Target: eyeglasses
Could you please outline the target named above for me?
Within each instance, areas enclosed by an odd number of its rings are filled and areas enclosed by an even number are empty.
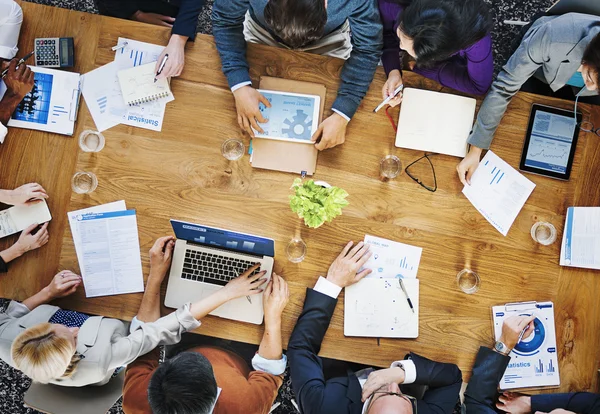
[[[414,397],[400,393],[381,391],[376,391],[370,396],[369,403],[364,413],[368,414],[374,401],[378,398],[385,396],[393,395],[406,400],[411,404],[413,414],[417,414],[417,401]],[[376,399],[375,394],[380,394]]]
[[[429,157],[437,154],[433,153],[425,153],[424,155],[415,161],[408,165],[405,169],[406,174],[413,180],[421,186],[427,190],[434,193],[437,189],[437,181],[436,176],[435,169]],[[431,170],[431,175],[433,179],[433,186],[425,185],[422,180],[424,172],[420,171],[421,178],[417,177],[415,173],[412,173],[408,170],[423,160],[427,160],[428,163]]]
[[[594,125],[591,121],[584,121],[578,122],[577,119],[577,111],[578,101],[581,91],[580,93],[576,95],[574,110],[574,116],[576,125],[578,125],[580,129],[581,130],[585,132],[590,132],[594,133],[598,136],[600,136],[600,128],[596,129]],[[584,90],[583,88],[582,91]]]

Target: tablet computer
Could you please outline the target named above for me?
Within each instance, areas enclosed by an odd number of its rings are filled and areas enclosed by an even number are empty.
[[[527,133],[520,163],[520,170],[545,176],[566,180],[570,177],[579,130],[579,126],[582,116],[578,112],[576,121],[574,112],[542,105],[534,104],[531,111]]]
[[[269,122],[259,124],[265,133],[254,131],[257,138],[264,138],[281,140],[295,142],[314,144],[311,140],[313,134],[316,132],[318,125],[320,105],[320,96],[258,89],[258,90],[271,104],[271,108],[267,107],[262,103],[258,104],[261,113]]]

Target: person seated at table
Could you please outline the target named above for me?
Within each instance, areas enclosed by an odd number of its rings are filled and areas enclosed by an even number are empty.
[[[8,73],[3,80],[6,88],[6,90],[0,100],[0,143],[2,143],[8,133],[7,125],[10,118],[26,94],[30,92],[34,84],[33,72],[25,65],[17,66],[18,59],[14,59],[18,51],[17,46],[21,27],[23,19],[23,14],[20,6],[14,0],[0,0],[0,72],[8,68]],[[3,89],[0,85],[0,95]]]
[[[6,273],[8,270],[8,263],[21,256],[30,250],[34,250],[46,244],[49,240],[48,223],[42,225],[36,224],[31,225],[22,231],[17,241],[10,247],[0,252],[0,273]],[[37,202],[36,200],[49,198],[46,191],[40,184],[34,183],[30,183],[21,186],[13,190],[0,190],[0,203],[11,205],[23,205]]]
[[[492,43],[490,34],[493,24],[489,8],[483,0],[378,0],[379,8],[384,29],[383,33],[384,45],[382,62],[388,78],[383,88],[383,99],[392,94],[398,86],[403,84],[402,76],[403,62],[406,53],[416,60],[411,63],[411,70],[448,87],[471,94],[482,95],[488,91],[493,79],[493,60]],[[401,102],[401,93],[388,104],[395,106]]]
[[[286,358],[282,351],[281,325],[282,313],[288,302],[289,296],[287,283],[274,272],[265,290],[263,296],[265,319],[265,330],[258,350],[252,359],[253,372],[249,367],[245,360],[237,354],[221,347],[204,345],[192,347],[159,365],[159,354],[157,350],[141,357],[128,366],[124,385],[123,409],[126,414],[140,414],[187,413],[191,414],[216,413],[268,413],[277,395],[278,390],[283,381],[282,377],[286,364]],[[222,292],[230,297],[243,295],[247,284],[242,277],[228,284]],[[145,312],[139,311],[138,320],[145,322],[152,322],[160,316],[158,312]],[[159,301],[160,283],[157,280],[155,301]]]
[[[597,95],[600,84],[600,16],[595,16],[576,13],[569,13],[558,16],[544,16],[535,21],[527,31],[519,46],[498,75],[479,110],[475,124],[467,142],[471,145],[468,155],[457,166],[458,177],[464,185],[468,185],[473,174],[479,165],[481,154],[484,149],[489,149],[496,131],[512,98],[530,78],[547,85],[553,92],[564,91],[584,97]]]
[[[303,309],[290,338],[287,355],[289,359],[292,385],[301,412],[306,414],[315,413],[357,414],[394,413],[451,413],[459,400],[459,393],[462,382],[462,373],[456,365],[435,362],[413,353],[403,360],[393,362],[389,369],[375,370],[368,368],[355,372],[344,370],[344,376],[332,377],[331,373],[324,372],[324,361],[318,356],[323,338],[329,326],[341,289],[356,283],[370,273],[370,269],[360,270],[371,255],[368,245],[361,242],[355,246],[350,241],[329,268],[326,278],[320,277],[314,289],[308,289]],[[420,401],[406,394],[405,384],[412,383],[429,387]]]
[[[501,337],[492,348],[480,347],[473,369],[473,372],[465,393],[465,404],[467,414],[495,413],[499,410],[513,414],[546,413],[564,414],[573,412],[584,414],[600,412],[600,394],[587,393],[544,394],[529,396],[513,393],[500,394],[498,402],[498,385],[511,359],[508,355],[517,344],[521,332],[527,327],[523,338],[527,338],[533,333],[535,316],[513,316],[506,319],[503,324]]]
[[[139,324],[134,317],[132,324],[136,328],[128,335],[128,325],[120,320],[98,316],[92,316],[47,305],[49,301],[75,293],[82,281],[81,277],[69,271],[62,271],[56,275],[48,286],[22,303],[11,301],[5,313],[0,314],[0,358],[37,382],[76,387],[88,385],[102,385],[108,382],[119,368],[132,362],[140,356],[149,352],[159,345],[178,343],[183,332],[196,328],[201,324],[197,321],[232,297],[256,294],[262,282],[261,273],[249,278],[247,273],[218,292],[191,305],[187,303],[174,312],[151,323]],[[150,251],[150,264],[149,285],[154,285],[154,279],[162,280],[169,267],[174,244],[173,236],[159,238]],[[158,313],[158,303],[155,297],[160,294],[155,287],[145,292],[140,308],[143,313],[151,304]]]
[[[263,133],[259,124],[268,122],[259,111],[259,102],[269,107],[271,103],[252,86],[246,54],[246,42],[266,44],[272,46],[321,54],[346,60],[341,73],[341,81],[337,97],[332,106],[332,114],[321,123],[312,138],[318,150],[324,150],[344,143],[347,125],[364,97],[374,76],[381,53],[382,41],[382,28],[375,2],[360,0],[216,0],[213,7],[213,33],[222,64],[222,68],[235,99],[238,123],[251,137],[255,136],[252,128]]]
[[[100,14],[115,17],[134,20],[146,23],[172,28],[172,32],[167,46],[158,58],[156,68],[157,72],[164,56],[168,54],[168,59],[163,70],[157,77],[157,79],[180,76],[185,64],[185,46],[188,40],[195,40],[199,15],[206,0],[174,0],[170,1],[160,0],[95,0]]]

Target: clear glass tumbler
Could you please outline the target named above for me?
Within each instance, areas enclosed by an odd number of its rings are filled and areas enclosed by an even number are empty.
[[[480,286],[480,279],[479,275],[475,272],[469,269],[465,268],[458,273],[456,278],[458,286],[464,293],[469,294],[474,294],[479,290]]]
[[[531,229],[531,236],[533,240],[545,246],[553,244],[556,240],[557,236],[557,231],[554,225],[548,222],[535,222]]]
[[[79,145],[82,151],[91,153],[100,152],[104,148],[105,144],[105,139],[102,133],[92,130],[85,130],[80,134],[79,139]]]
[[[380,170],[381,176],[390,179],[396,178],[397,176],[401,174],[402,170],[402,162],[397,156],[393,155],[388,155],[381,159],[380,164]]]
[[[303,261],[305,257],[307,249],[306,245],[302,239],[295,237],[290,240],[287,246],[286,251],[287,256],[289,261],[293,263],[299,263]]]
[[[223,142],[221,150],[222,154],[226,159],[234,161],[240,159],[244,154],[245,150],[245,146],[242,140],[235,138],[231,138]]]
[[[72,188],[75,193],[82,194],[88,194],[93,192],[97,188],[98,184],[98,180],[95,174],[90,172],[76,172],[72,178]]]

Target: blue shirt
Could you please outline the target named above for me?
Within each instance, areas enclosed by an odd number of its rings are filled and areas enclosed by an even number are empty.
[[[582,74],[581,72],[577,71],[567,82],[566,84],[572,86],[580,88],[583,88],[585,85]]]
[[[72,328],[80,328],[85,322],[89,317],[89,315],[81,313],[75,311],[65,310],[60,309],[52,316],[48,322],[54,324],[61,324],[67,327]]]

